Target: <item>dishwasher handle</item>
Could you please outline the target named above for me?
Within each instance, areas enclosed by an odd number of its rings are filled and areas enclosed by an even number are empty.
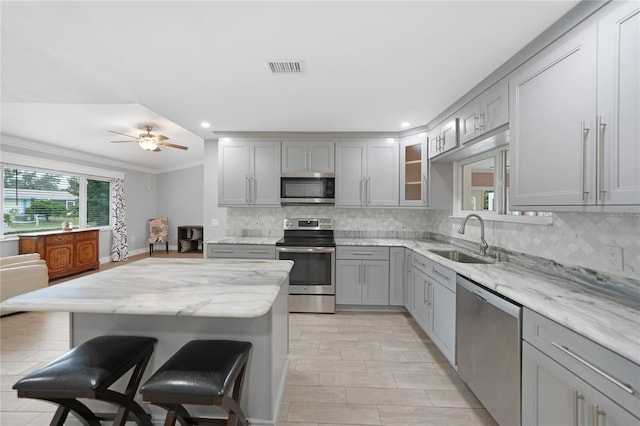
[[[477,297],[490,304],[500,310],[511,316],[520,319],[522,307],[507,299],[459,275],[457,275],[456,280],[457,284]]]

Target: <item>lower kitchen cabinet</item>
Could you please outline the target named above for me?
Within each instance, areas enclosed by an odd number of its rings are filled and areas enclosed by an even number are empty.
[[[336,304],[365,305],[389,305],[389,247],[338,247],[336,257]]]
[[[581,336],[576,333],[525,308],[523,320],[522,369],[522,426],[566,425],[621,426],[640,425],[640,406],[638,392],[640,388],[640,366]]]
[[[522,376],[523,380],[522,398],[523,404],[522,410],[523,426],[534,425],[538,426],[555,425],[582,425],[623,426],[640,425],[640,420],[622,408],[596,389],[526,342],[523,342]]]
[[[412,270],[412,277],[413,303],[410,312],[421,327],[452,365],[456,365],[455,355],[456,349],[455,345],[456,313],[455,272],[436,263],[417,253],[413,253],[412,258],[413,265]]]
[[[394,306],[404,306],[405,302],[405,283],[406,279],[405,254],[406,249],[402,247],[390,247],[390,257],[389,255],[390,262],[389,266],[390,270],[389,274],[390,278],[389,295],[389,305]]]
[[[276,253],[275,246],[269,245],[234,244],[207,244],[206,253],[206,258],[225,258],[248,259],[276,259]]]

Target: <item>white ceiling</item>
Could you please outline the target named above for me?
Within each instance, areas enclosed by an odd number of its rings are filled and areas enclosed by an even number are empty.
[[[403,120],[416,127],[427,123],[575,5],[577,0],[565,1],[251,1],[70,1],[1,1],[1,130],[4,134],[68,148],[157,170],[165,170],[203,160],[203,140],[216,131],[398,131]],[[159,153],[144,152],[134,144],[109,144],[115,139],[108,129],[135,135],[148,123],[175,143],[189,146],[189,152],[168,148]],[[296,75],[270,74],[265,62],[269,58],[302,60],[305,72]],[[201,121],[211,122],[211,129],[202,129]]]

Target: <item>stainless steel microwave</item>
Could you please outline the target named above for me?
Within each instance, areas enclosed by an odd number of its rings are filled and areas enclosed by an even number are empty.
[[[335,204],[335,173],[290,173],[281,175],[281,204],[285,205],[290,204]]]

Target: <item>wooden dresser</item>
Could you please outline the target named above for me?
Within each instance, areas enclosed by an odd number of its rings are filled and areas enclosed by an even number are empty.
[[[99,230],[88,230],[60,231],[19,235],[19,254],[39,253],[41,258],[46,261],[48,268],[49,280],[92,269],[99,269]]]

